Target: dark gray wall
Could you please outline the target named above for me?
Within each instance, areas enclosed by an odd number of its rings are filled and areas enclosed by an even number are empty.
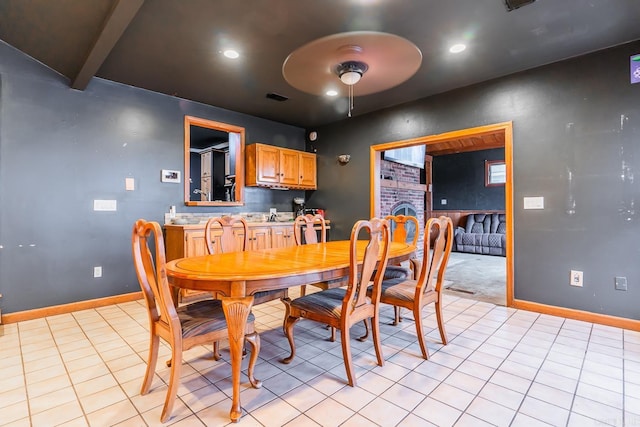
[[[246,206],[229,208],[185,207],[183,203],[183,184],[160,183],[160,169],[183,170],[183,118],[186,114],[246,127],[246,143],[259,142],[304,150],[305,129],[294,127],[94,78],[85,91],[72,90],[64,78],[0,41],[0,292],[3,296],[0,307],[7,313],[131,292],[139,290],[131,260],[130,235],[133,222],[139,218],[163,222],[170,205],[176,205],[178,212],[238,212],[267,211],[270,206],[282,211],[292,211],[291,199],[304,191],[277,191],[255,188],[245,188]],[[93,212],[93,199],[116,199],[118,204],[116,212]],[[125,191],[125,177],[135,177],[135,191]],[[93,266],[103,266],[103,278],[93,279]]]
[[[514,214],[514,291],[517,299],[640,320],[640,243],[640,211],[629,216],[620,214],[620,208],[639,201],[638,179],[633,183],[620,179],[623,159],[636,174],[640,169],[640,156],[633,156],[626,150],[625,158],[621,158],[621,145],[637,149],[640,142],[640,84],[629,85],[629,57],[640,52],[640,41],[625,45],[384,110],[319,128],[316,143],[319,159],[319,190],[314,193],[309,203],[324,205],[337,226],[332,230],[334,238],[346,238],[353,222],[369,216],[369,145],[513,120],[514,136],[513,158]],[[544,196],[545,210],[523,210],[524,196]],[[584,271],[584,288],[569,286],[569,273],[571,269]],[[627,292],[614,290],[614,276],[627,276],[629,285]],[[345,151],[351,154],[351,162],[341,167],[334,159]],[[576,202],[575,214],[567,214],[567,203],[572,197]],[[621,132],[621,115],[626,115],[625,132]],[[567,178],[567,167],[574,169],[571,183]],[[356,100],[356,106],[366,103],[366,96]]]
[[[437,210],[505,210],[505,186],[485,186],[485,160],[504,160],[504,149],[492,149],[470,152],[432,157],[433,208]],[[442,205],[441,200],[446,199],[446,205]]]

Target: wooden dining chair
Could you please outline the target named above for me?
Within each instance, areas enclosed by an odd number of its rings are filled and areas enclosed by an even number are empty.
[[[326,242],[326,223],[324,218],[320,215],[305,214],[297,216],[294,221],[294,236],[296,244],[297,245],[318,243],[322,243]],[[318,238],[316,227],[320,227],[320,241]]]
[[[306,214],[297,216],[294,221],[294,238],[296,245],[322,243],[326,243],[326,223],[324,219],[321,215]],[[323,289],[328,289],[329,285],[325,282],[310,284]],[[300,291],[301,297],[306,295],[306,285],[302,285]],[[315,227],[319,227],[320,240],[318,238],[318,231]]]
[[[244,251],[249,249],[249,240],[248,225],[244,218],[237,216],[223,216],[221,217],[213,217],[208,220],[205,226],[205,242],[207,253],[211,254],[219,252],[223,253]],[[213,230],[217,226],[221,227],[222,233],[218,236],[214,236]],[[238,229],[239,233],[234,233],[234,225],[240,224],[242,228]]]
[[[419,223],[417,218],[413,216],[397,215],[389,215],[384,218],[389,222],[392,236],[390,241],[401,243],[409,243],[415,247],[419,238]],[[409,268],[402,266],[400,262],[388,264],[384,273],[383,283],[388,283],[392,281],[398,282],[404,280],[409,277],[415,278],[416,264],[416,259],[414,257],[409,259]],[[394,305],[394,316],[393,325],[397,325],[401,320],[400,307]],[[369,333],[368,325],[365,321],[365,334],[357,339],[364,342],[368,337]],[[411,242],[407,241],[411,227],[414,231]]]
[[[341,331],[342,352],[349,385],[355,387],[356,381],[352,361],[350,342],[350,329],[356,322],[372,320],[373,339],[378,365],[382,366],[384,362],[380,340],[379,327],[379,300],[384,270],[388,261],[390,237],[388,221],[376,218],[356,222],[352,230],[350,241],[350,255],[349,278],[347,287],[329,289],[309,294],[293,300],[285,299],[285,304],[289,305],[289,314],[286,320],[286,333],[291,349],[291,355],[281,361],[287,365],[295,358],[294,326],[302,318],[326,324]],[[364,249],[358,250],[358,238],[362,229],[368,231],[369,235]],[[371,296],[367,297],[367,289],[372,283]],[[362,259],[362,268],[358,267],[358,259]]]
[[[408,238],[411,227],[414,231],[410,244],[416,247],[419,237],[419,231],[420,231],[418,219],[414,216],[396,215],[389,215],[385,217],[390,223],[392,234],[392,242],[408,243]],[[404,279],[408,277],[417,278],[417,269],[416,257],[409,258],[409,269],[404,267],[399,263],[388,265],[383,280]],[[400,307],[394,305],[394,318],[393,325],[397,325],[401,320]]]
[[[228,216],[213,217],[208,220],[205,227],[205,240],[208,254],[212,254],[217,252],[224,253],[245,251],[249,250],[249,230],[247,222],[242,217]],[[254,301],[253,305],[257,305],[274,300],[279,299],[286,298],[288,295],[287,289],[278,289],[280,290],[262,291],[254,294]],[[221,236],[216,237],[212,236],[216,225],[220,226],[222,230]],[[234,233],[234,226],[240,223],[240,228],[235,227],[240,233]]]
[[[296,245],[322,243],[326,243],[326,223],[324,219],[321,215],[306,214],[298,216],[294,221],[294,238]],[[323,290],[340,287],[346,284],[345,279],[338,279],[327,282],[318,282],[309,284],[309,286],[313,286]],[[336,336],[336,332],[335,328],[329,327],[331,332],[330,341],[335,341]],[[306,293],[307,285],[300,286],[300,295],[305,297]],[[367,333],[363,338],[368,337],[368,325],[367,328]],[[318,242],[318,233],[321,239]],[[319,230],[315,229],[319,226]]]
[[[380,299],[382,303],[389,304],[395,307],[403,307],[412,311],[416,327],[416,332],[424,360],[429,358],[423,330],[422,311],[424,306],[434,303],[437,321],[442,343],[447,345],[447,339],[442,312],[442,290],[445,273],[451,251],[453,239],[453,228],[451,218],[441,216],[437,218],[430,218],[425,226],[424,241],[424,251],[422,260],[416,263],[416,269],[417,278],[393,279],[383,281]]]
[[[144,298],[149,316],[150,344],[146,371],[140,393],[144,395],[148,393],[152,383],[157,362],[160,337],[171,346],[170,375],[166,396],[160,419],[163,423],[170,419],[179,384],[183,352],[195,346],[212,343],[228,338],[228,331],[224,313],[235,311],[235,307],[241,303],[230,299],[225,301],[215,300],[205,300],[177,307],[174,302],[176,296],[172,292],[167,280],[164,242],[161,227],[157,222],[150,222],[140,219],[134,225],[132,235],[132,251],[135,269]],[[262,384],[254,378],[254,369],[260,349],[260,339],[255,330],[253,314],[249,314],[245,331],[245,340],[250,343],[252,349],[248,369],[248,377],[253,387],[259,388]],[[215,345],[213,353],[213,360],[219,360],[220,356]],[[240,346],[244,343],[231,339],[230,346]],[[154,245],[155,253],[150,247],[150,242]]]

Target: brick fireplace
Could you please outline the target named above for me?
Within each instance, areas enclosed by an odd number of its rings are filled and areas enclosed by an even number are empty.
[[[425,185],[420,185],[420,168],[382,160],[381,165],[381,169],[380,208],[381,216],[402,214],[416,216],[420,225],[418,247],[418,257],[422,256],[423,239],[422,238],[425,215],[424,209],[425,205]]]

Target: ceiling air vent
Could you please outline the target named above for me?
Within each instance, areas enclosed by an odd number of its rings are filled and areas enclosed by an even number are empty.
[[[521,7],[525,6],[534,2],[536,0],[505,0],[507,8],[508,11],[512,11]]]
[[[275,93],[267,93],[266,96],[269,99],[280,102],[283,102],[289,99],[288,97]]]

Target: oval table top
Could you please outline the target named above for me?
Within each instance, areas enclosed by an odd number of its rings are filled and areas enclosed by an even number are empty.
[[[340,270],[350,267],[349,240],[343,240],[281,248],[218,254],[176,259],[167,263],[167,274],[173,279],[172,282],[205,281],[215,282],[220,281],[242,281],[246,282],[259,281],[265,281],[300,275],[305,275]],[[391,242],[389,260],[400,260],[407,259],[415,250],[414,246],[404,243]],[[362,257],[367,241],[358,241],[358,256]],[[200,288],[196,285],[184,287],[195,288]]]

